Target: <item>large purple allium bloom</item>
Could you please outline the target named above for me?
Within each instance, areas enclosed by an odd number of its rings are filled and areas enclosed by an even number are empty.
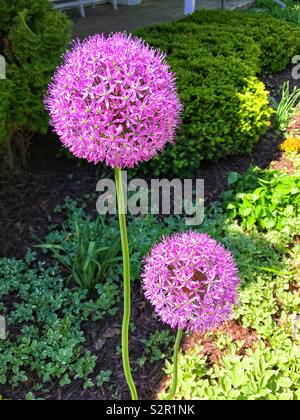
[[[66,52],[63,65],[56,71],[45,100],[45,104],[50,113],[52,125],[64,144],[75,156],[95,163],[104,162],[109,166],[122,168],[133,167],[140,162],[151,160],[167,143],[173,141],[178,124],[181,107],[176,88],[174,75],[166,63],[164,54],[149,47],[142,40],[120,33],[105,38],[103,34],[90,37],[83,42],[77,41],[70,52]]]
[[[206,234],[191,231],[186,233],[177,234],[164,238],[161,242],[154,246],[149,256],[145,258],[145,264],[142,276],[145,295],[154,306],[156,312],[163,322],[174,328],[179,328],[191,331],[204,332],[209,329],[215,328],[228,319],[238,298],[238,288],[240,281],[235,263],[232,254],[220,244]]]

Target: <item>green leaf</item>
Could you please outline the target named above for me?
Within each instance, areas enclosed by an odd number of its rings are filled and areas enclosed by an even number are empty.
[[[234,184],[238,181],[239,177],[239,174],[236,172],[230,172],[228,176],[228,184],[229,186]]]
[[[282,377],[278,379],[277,384],[279,386],[283,388],[289,388],[291,387],[293,383],[290,378],[284,377]]]

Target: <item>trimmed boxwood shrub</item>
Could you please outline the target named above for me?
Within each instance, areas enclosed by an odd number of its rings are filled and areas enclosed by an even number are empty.
[[[156,48],[160,48],[168,54],[168,61],[176,73],[179,91],[184,107],[182,122],[175,145],[168,146],[164,152],[150,163],[144,166],[143,170],[150,168],[157,176],[174,174],[180,176],[192,175],[199,166],[202,160],[211,160],[235,154],[249,153],[255,143],[270,125],[270,119],[273,112],[269,105],[268,93],[263,83],[257,78],[262,71],[271,73],[285,68],[292,56],[300,52],[300,32],[298,28],[268,16],[242,12],[207,11],[202,10],[178,22],[166,25],[159,25],[134,32]]]
[[[0,0],[0,53],[5,57],[7,64],[6,80],[0,80],[0,166],[8,165],[11,169],[16,161],[16,156],[22,157],[26,144],[26,134],[33,132],[46,132],[48,128],[48,118],[43,106],[43,96],[53,72],[59,61],[61,55],[66,49],[70,39],[71,31],[71,25],[66,15],[52,10],[49,0]]]
[[[299,28],[295,25],[264,14],[256,13],[250,13],[235,11],[205,11],[196,13],[186,18],[186,23],[194,22],[203,28],[209,24],[225,29],[234,34],[241,32],[250,36],[260,49],[260,54],[259,58],[261,71],[273,73],[284,69],[290,62],[291,57],[300,52]]]

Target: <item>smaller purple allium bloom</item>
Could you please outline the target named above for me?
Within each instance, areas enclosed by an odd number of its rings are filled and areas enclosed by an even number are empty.
[[[161,319],[165,323],[176,329],[180,328],[193,332],[203,332],[217,327],[228,319],[238,298],[238,288],[240,281],[237,268],[232,254],[223,246],[206,234],[190,231],[185,233],[176,234],[163,238],[161,242],[155,245],[145,260],[145,265],[142,273],[143,285],[146,298],[153,304],[156,313]]]
[[[169,142],[173,142],[182,107],[177,93],[174,75],[165,61],[165,56],[162,52],[152,49],[141,40],[119,32],[110,36],[98,35],[87,38],[84,42],[76,41],[71,50],[65,54],[63,66],[59,67],[49,87],[44,106],[49,110],[53,127],[64,145],[75,156],[95,163],[104,162],[110,167],[127,168],[133,167],[141,162],[150,160]]]

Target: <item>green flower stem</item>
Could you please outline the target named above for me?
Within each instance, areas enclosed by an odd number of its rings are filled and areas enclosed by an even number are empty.
[[[120,226],[123,260],[124,286],[124,311],[122,327],[122,358],[125,377],[129,387],[132,399],[137,401],[138,397],[136,389],[131,373],[129,354],[129,347],[128,343],[131,306],[131,296],[130,273],[130,263],[128,241],[125,210],[124,195],[122,181],[122,173],[119,168],[115,168],[115,176],[118,208],[119,222]]]
[[[182,338],[183,334],[183,330],[179,329],[177,333],[176,339],[174,347],[173,362],[173,373],[172,384],[170,390],[168,394],[164,399],[165,400],[171,400],[175,393],[177,388],[178,374],[178,356],[180,345]]]

